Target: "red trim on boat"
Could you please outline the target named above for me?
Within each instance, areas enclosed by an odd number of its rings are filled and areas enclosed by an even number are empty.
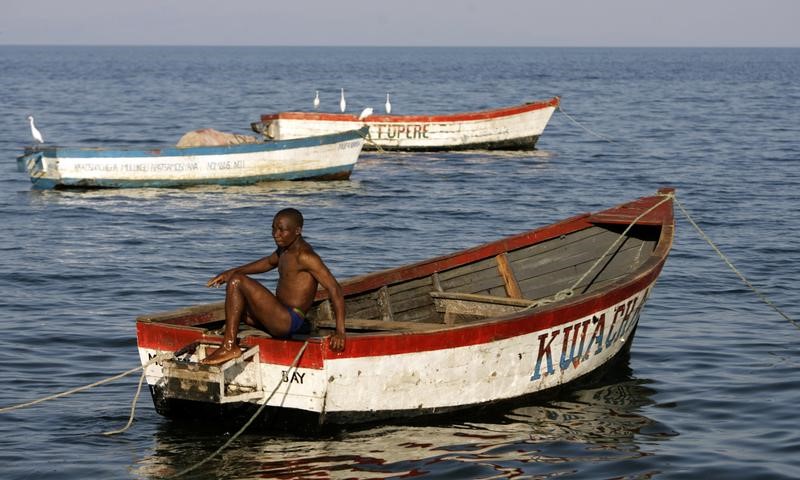
[[[672,201],[663,203],[637,222],[644,224],[661,224],[663,228],[656,249],[635,278],[609,285],[586,297],[553,306],[537,307],[536,311],[520,312],[485,323],[469,325],[429,332],[384,332],[348,337],[346,350],[341,353],[328,350],[328,342],[317,337],[312,338],[300,362],[300,367],[320,369],[327,358],[352,358],[393,355],[445,349],[488,343],[574,322],[610,307],[646,288],[657,278],[666,260],[674,232]],[[389,284],[429,275],[437,271],[468,263],[585,228],[594,223],[628,223],[664,199],[663,195],[672,193],[673,189],[661,189],[658,196],[646,197],[593,214],[579,215],[558,223],[446,256],[357,278],[342,284],[346,295],[370,290]],[[204,329],[187,326],[193,322],[188,318],[180,317],[182,325],[159,323],[144,316],[136,322],[139,347],[175,351],[194,341],[203,340],[212,343],[221,343],[221,335],[204,336]],[[290,365],[304,340],[287,340],[252,336],[246,339],[243,346],[259,344],[261,361],[281,365]],[[200,319],[208,317],[208,312],[199,312],[195,315]]]
[[[550,107],[557,108],[560,102],[560,97],[554,97],[546,101],[528,103],[520,105],[489,110],[472,112],[465,112],[452,114],[432,115],[371,115],[364,121],[358,120],[357,115],[317,112],[281,112],[273,114],[261,114],[261,121],[266,122],[279,119],[327,121],[332,122],[351,122],[359,124],[388,123],[450,123],[491,119],[510,116]]]

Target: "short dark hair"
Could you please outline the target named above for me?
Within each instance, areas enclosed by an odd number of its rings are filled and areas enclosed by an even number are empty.
[[[290,218],[297,226],[302,227],[304,222],[303,216],[301,212],[294,208],[285,208],[276,213],[275,218],[281,216],[285,216]]]

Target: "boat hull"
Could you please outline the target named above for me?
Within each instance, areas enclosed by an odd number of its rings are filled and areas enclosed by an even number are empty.
[[[302,411],[316,415],[321,423],[351,423],[443,413],[547,392],[575,382],[585,376],[596,372],[628,348],[639,321],[639,315],[653,285],[649,284],[633,295],[602,309],[591,311],[578,319],[560,320],[551,328],[530,330],[529,323],[536,323],[532,315],[522,316],[513,323],[518,332],[495,333],[508,338],[455,347],[453,343],[463,343],[463,336],[485,336],[487,332],[465,331],[429,334],[427,339],[417,339],[426,346],[421,352],[404,345],[393,345],[400,353],[384,354],[390,345],[382,344],[374,354],[325,359],[322,365],[302,365],[294,370],[284,363],[263,363],[245,375],[259,375],[262,385],[281,385],[268,406]],[[163,387],[165,376],[163,365],[153,364],[146,369],[147,380],[164,414],[171,409],[167,406],[174,395]],[[139,352],[143,365],[164,350],[157,348],[147,348],[140,342]],[[208,403],[207,390],[181,397],[185,400]],[[308,346],[322,354],[323,344],[312,344]],[[372,348],[366,345],[356,345],[352,348]]]
[[[227,185],[247,185],[265,181],[319,179],[348,179],[355,165],[363,145],[366,131],[361,129],[314,137],[264,143],[180,148],[174,147],[143,149],[102,149],[47,147],[31,149],[18,159],[18,167],[28,173],[35,188],[43,189],[73,187],[88,188],[106,187],[113,188],[170,187],[208,184]]]
[[[549,100],[493,110],[446,115],[423,116],[419,115],[372,115],[361,121],[352,115],[324,113],[286,112],[261,116],[261,121],[252,125],[254,130],[274,139],[288,139],[352,129],[366,124],[369,128],[369,138],[364,148],[370,150],[437,151],[482,149],[511,150],[526,150],[533,149],[559,103],[559,98],[555,97]]]
[[[343,283],[348,312],[347,347],[343,353],[330,350],[324,329],[290,339],[277,339],[255,332],[245,332],[239,342],[249,360],[232,362],[219,368],[200,365],[209,350],[221,341],[224,307],[221,303],[137,318],[138,351],[159,412],[170,415],[175,404],[221,406],[246,403],[284,409],[316,418],[319,423],[346,423],[447,412],[552,392],[601,371],[629,349],[644,306],[665,263],[674,233],[671,198],[665,190],[658,196],[644,198],[595,214],[580,215],[564,221],[444,257],[355,278]],[[322,292],[309,316],[321,329],[330,324],[328,300]],[[592,271],[591,266],[602,265],[593,275],[570,274],[563,279],[563,271]],[[628,236],[622,235],[627,223],[639,222]],[[180,350],[174,359],[159,361],[159,357]]]

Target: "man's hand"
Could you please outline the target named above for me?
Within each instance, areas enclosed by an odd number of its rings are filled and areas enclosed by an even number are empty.
[[[218,287],[223,284],[227,283],[228,279],[230,276],[230,270],[224,272],[219,274],[211,279],[207,283],[207,287]]]
[[[342,352],[345,347],[345,334],[336,332],[329,337],[330,348],[334,351],[338,352]]]

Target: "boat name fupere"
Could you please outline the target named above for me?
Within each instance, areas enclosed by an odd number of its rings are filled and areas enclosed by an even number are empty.
[[[582,361],[586,361],[591,356],[600,354],[605,348],[611,347],[614,342],[619,340],[624,341],[638,321],[639,314],[649,291],[649,288],[615,306],[572,323],[561,328],[556,328],[538,336],[539,343],[537,357],[531,381],[536,381],[546,376],[559,372],[564,372],[570,368],[577,368]],[[554,365],[552,352],[554,341],[556,348],[561,344],[561,352],[559,362]],[[587,344],[586,339],[591,325],[592,333]],[[542,370],[543,364],[547,365],[544,372]],[[560,341],[555,340],[560,336]]]
[[[428,139],[428,124],[373,124],[371,127],[371,133],[375,131],[377,132],[376,139]]]

